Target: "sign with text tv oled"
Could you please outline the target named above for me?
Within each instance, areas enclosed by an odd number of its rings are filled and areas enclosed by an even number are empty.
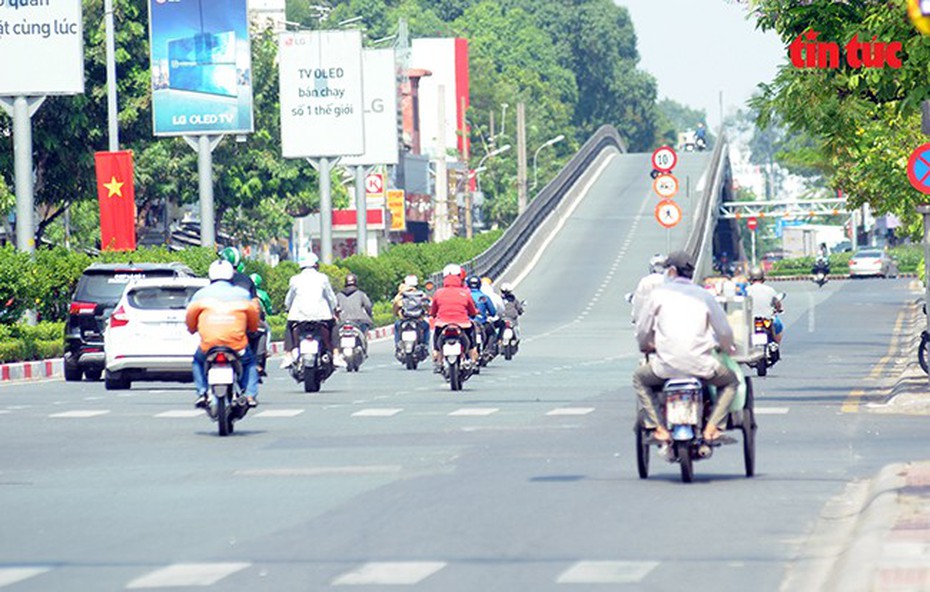
[[[211,134],[225,133],[247,133],[253,131],[252,77],[248,23],[247,0],[149,0],[150,46],[153,101],[153,128],[156,136]]]

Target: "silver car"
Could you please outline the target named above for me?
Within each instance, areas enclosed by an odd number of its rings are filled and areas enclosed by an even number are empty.
[[[849,259],[849,274],[851,278],[872,276],[889,277],[895,277],[898,273],[897,267],[893,259],[883,249],[861,249],[855,253],[853,257]]]

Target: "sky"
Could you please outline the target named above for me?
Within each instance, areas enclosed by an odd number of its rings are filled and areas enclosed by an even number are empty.
[[[724,117],[744,106],[760,82],[768,82],[773,79],[779,64],[786,59],[787,51],[774,32],[762,33],[756,29],[754,20],[747,19],[745,7],[730,0],[614,0],[629,10],[637,36],[641,68],[657,78],[659,99],[668,98],[693,108],[705,109],[710,129],[716,130],[720,123],[720,92],[723,92]]]

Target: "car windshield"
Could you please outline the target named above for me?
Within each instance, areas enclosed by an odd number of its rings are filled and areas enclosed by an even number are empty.
[[[153,286],[149,287],[138,287],[131,290],[127,297],[131,306],[140,309],[154,310],[161,309],[170,309],[181,310],[185,309],[193,295],[199,290],[199,286]]]
[[[125,287],[131,280],[140,279],[146,277],[170,277],[174,275],[173,271],[167,270],[163,272],[152,271],[144,272],[137,270],[118,270],[114,272],[94,273],[85,273],[79,282],[74,298],[79,301],[101,303],[116,303],[122,294]]]

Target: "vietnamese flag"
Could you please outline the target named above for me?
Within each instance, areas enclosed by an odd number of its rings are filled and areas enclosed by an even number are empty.
[[[95,159],[98,194],[100,209],[101,249],[123,251],[136,249],[136,231],[135,227],[136,211],[134,193],[132,151],[95,152]]]

